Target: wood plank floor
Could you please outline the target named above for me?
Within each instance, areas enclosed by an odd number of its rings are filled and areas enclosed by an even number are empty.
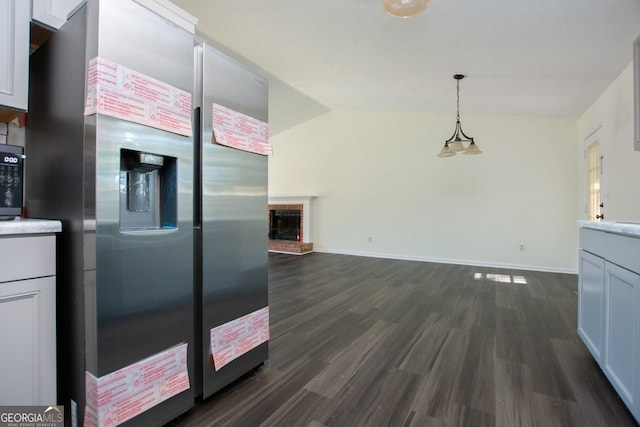
[[[205,401],[174,422],[172,426],[306,426],[632,426],[636,424],[576,334],[577,276],[572,275],[311,253],[302,257],[270,253],[270,310],[271,324],[270,359],[265,365]]]

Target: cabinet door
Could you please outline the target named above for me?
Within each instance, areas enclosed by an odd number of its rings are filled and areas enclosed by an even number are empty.
[[[86,0],[32,0],[32,20],[57,30],[66,22],[68,15],[78,9]]]
[[[604,343],[605,285],[605,263],[604,259],[585,251],[579,251],[578,314],[578,333],[598,363],[602,362],[602,351]]]
[[[29,17],[30,11],[29,2],[24,0],[0,0],[0,56],[1,60],[0,65],[0,105],[22,110],[27,110],[28,88],[28,71],[29,49]]]
[[[605,335],[606,339],[603,370],[622,399],[633,412],[636,406],[640,407],[637,401],[639,397],[638,392],[639,380],[640,357],[638,353],[640,341],[640,323],[638,317],[640,313],[640,306],[638,302],[640,294],[640,275],[606,261],[605,266],[606,314],[605,319]]]
[[[41,278],[0,283],[0,342],[2,346],[0,357],[0,405],[47,405],[56,404],[56,362],[55,291],[55,276]]]

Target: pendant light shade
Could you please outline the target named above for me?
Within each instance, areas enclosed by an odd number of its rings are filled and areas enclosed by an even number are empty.
[[[445,143],[444,147],[438,155],[438,157],[450,157],[455,156],[457,152],[461,152],[466,155],[470,155],[481,154],[482,152],[474,142],[473,138],[466,135],[463,131],[461,126],[459,108],[460,101],[459,88],[459,82],[466,76],[459,74],[457,74],[452,77],[456,80],[457,88],[457,112],[455,129],[453,134]],[[469,142],[469,144],[466,148],[462,142]]]
[[[445,145],[440,152],[437,157],[441,157],[442,158],[455,156],[456,153],[455,153],[447,143],[445,143]]]
[[[482,152],[474,142],[472,141],[468,147],[464,150],[463,154],[466,155],[470,155],[481,154]]]
[[[465,148],[460,139],[457,139],[449,143],[449,148],[455,152],[465,151]]]
[[[422,12],[431,4],[431,0],[382,0],[382,6],[385,11],[392,16],[400,18],[408,18],[417,15]]]

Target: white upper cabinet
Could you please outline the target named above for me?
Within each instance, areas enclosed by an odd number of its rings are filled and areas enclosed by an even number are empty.
[[[77,10],[86,0],[32,0],[32,20],[36,22],[57,30],[67,21],[68,16]]]
[[[28,99],[28,69],[30,29],[29,24],[30,6],[28,1],[20,0],[0,0],[0,105],[26,111]]]

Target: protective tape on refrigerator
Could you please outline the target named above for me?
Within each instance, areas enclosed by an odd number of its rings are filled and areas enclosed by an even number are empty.
[[[268,306],[214,328],[210,330],[211,353],[213,358],[214,366],[216,371],[264,342],[269,341],[269,309]]]
[[[219,144],[249,152],[265,155],[272,155],[272,147],[269,143],[269,125],[265,122],[218,104],[213,103],[213,143]]]
[[[97,378],[88,372],[85,373],[86,391],[86,404],[84,422],[84,427],[113,427],[121,424],[166,400],[190,388],[187,364],[187,344],[184,343],[101,377]]]
[[[191,115],[191,107],[192,97],[190,93],[151,77],[103,58],[97,57],[89,61],[87,92],[87,97],[85,103],[85,115],[90,115],[98,113],[185,136],[192,136]]]

